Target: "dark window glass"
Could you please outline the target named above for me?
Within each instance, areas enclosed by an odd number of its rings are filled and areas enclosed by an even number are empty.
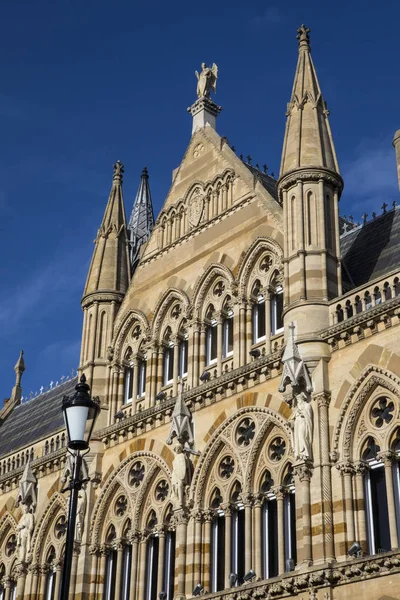
[[[282,317],[283,309],[283,293],[284,292],[280,291],[273,295],[271,299],[271,326],[272,334],[276,333],[283,328],[283,315]]]
[[[122,580],[120,583],[122,592],[121,596],[121,600],[129,600],[130,586],[131,561],[132,553],[132,547],[129,545],[125,545],[123,551],[123,559]]]
[[[210,325],[207,329],[207,361],[208,365],[212,361],[217,359],[217,325]]]
[[[145,393],[146,379],[146,361],[144,360],[139,360],[138,365],[139,372],[138,373],[138,386],[137,395],[138,397],[142,397]]]
[[[133,368],[127,368],[125,371],[125,381],[124,386],[125,384],[124,395],[124,403],[126,403],[132,400],[133,386]]]
[[[223,325],[223,357],[227,356],[233,352],[233,317],[229,317],[224,320]]]
[[[179,376],[182,377],[182,376],[187,374],[188,356],[188,340],[185,339],[180,341],[179,350]]]
[[[370,469],[366,476],[365,481],[366,488],[365,492],[369,499],[367,500],[368,510],[372,512],[367,517],[367,526],[373,531],[369,531],[370,549],[371,554],[387,551],[391,550],[389,523],[387,500],[385,476],[384,466],[376,468]]]
[[[265,305],[264,298],[257,303],[253,305],[253,343],[256,343],[258,340],[266,335],[265,314]]]
[[[146,591],[145,600],[157,600],[157,586],[158,564],[159,541],[158,537],[151,536],[148,540],[147,545],[146,568]]]
[[[277,503],[276,499],[270,499],[263,502],[262,539],[262,553],[263,575],[264,578],[270,578],[278,575],[278,551],[276,542],[278,533],[277,528]]]
[[[285,571],[290,571],[294,569],[297,560],[296,547],[296,519],[295,498],[295,494],[292,493],[285,496],[284,501],[284,537],[285,545],[284,543],[285,563]]]
[[[174,351],[174,347],[167,347],[164,351],[164,369],[163,386],[170,382],[173,378],[173,373]]]
[[[105,600],[114,600],[115,594],[116,565],[117,557],[117,550],[112,550],[107,557],[106,568],[105,586],[104,590],[105,590],[104,596]]]
[[[173,600],[174,594],[174,582],[175,560],[175,531],[171,531],[166,534],[165,550],[164,567],[164,574],[163,589],[167,594],[167,600]]]
[[[225,516],[219,516],[212,523],[211,557],[211,562],[212,570],[211,574],[212,590],[213,592],[223,590],[225,586],[224,583],[224,568],[225,546]]]

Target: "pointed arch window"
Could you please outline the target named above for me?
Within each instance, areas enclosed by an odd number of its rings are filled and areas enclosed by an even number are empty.
[[[262,554],[262,574],[263,578],[267,579],[278,575],[278,544],[282,542],[278,540],[277,513],[277,503],[276,496],[272,493],[272,489],[274,482],[268,469],[264,474],[261,485],[260,490],[264,497],[262,505],[262,530],[261,534],[262,546],[261,550]]]
[[[214,316],[214,306],[211,304],[207,312],[207,317],[208,324],[206,330],[206,361],[207,365],[215,363],[217,360],[218,351],[217,342],[217,322]]]
[[[105,577],[104,600],[114,600],[115,594],[116,580],[117,554],[117,550],[111,545],[115,542],[116,536],[116,531],[114,525],[110,525],[106,537],[106,542],[109,546],[109,552],[107,556],[105,572]]]
[[[138,374],[138,378],[137,399],[145,397],[146,379],[146,374],[147,364],[145,358],[138,358],[137,363]]]
[[[271,296],[271,330],[272,336],[282,332],[283,330],[283,289],[281,285],[277,285],[274,292]]]
[[[54,600],[55,592],[55,576],[56,576],[54,563],[55,559],[55,552],[54,547],[50,547],[46,561],[46,565],[48,569],[46,577],[46,583],[45,600]]]
[[[132,402],[133,396],[133,387],[134,371],[133,367],[129,367],[125,369],[124,392],[124,404],[127,404]]]
[[[244,550],[245,546],[245,512],[243,504],[241,501],[241,494],[242,490],[240,484],[237,482],[232,491],[231,500],[233,507],[231,519],[231,572],[236,573],[238,577],[238,581],[242,581],[245,574]]]
[[[400,428],[398,428],[395,433],[392,443],[391,448],[395,458],[392,463],[392,469],[394,493],[395,507],[396,517],[397,531],[398,539],[400,539]]]
[[[233,316],[233,309],[227,309],[225,315],[222,325],[222,342],[223,346],[222,351],[222,357],[226,358],[233,355],[233,323],[234,325]]]
[[[284,484],[286,487],[286,493],[284,497],[284,545],[285,571],[293,571],[295,567],[297,559],[296,540],[296,513],[295,490],[293,473],[293,469],[290,465],[286,475],[284,478]]]
[[[364,476],[364,487],[367,530],[369,553],[374,554],[391,550],[388,508],[385,473],[383,462],[377,458],[381,448],[376,443],[373,437],[369,437],[366,442],[362,455],[362,460],[366,462],[368,467]]]
[[[157,580],[159,564],[159,537],[154,533],[149,536],[147,544],[146,559],[146,591],[145,600],[157,600]]]
[[[187,376],[188,368],[188,336],[185,332],[182,337],[179,341],[179,361],[178,374],[180,378]]]

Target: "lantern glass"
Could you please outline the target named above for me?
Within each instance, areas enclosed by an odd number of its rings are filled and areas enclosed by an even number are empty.
[[[68,447],[75,450],[84,450],[88,449],[91,436],[94,428],[95,422],[100,411],[99,405],[90,398],[89,391],[89,387],[86,383],[86,379],[83,374],[80,381],[77,385],[75,394],[71,397],[64,396],[62,407],[63,414],[68,436]]]

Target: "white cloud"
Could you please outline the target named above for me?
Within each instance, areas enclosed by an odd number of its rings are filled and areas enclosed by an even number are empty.
[[[389,139],[378,143],[371,141],[362,143],[353,160],[347,162],[342,170],[345,186],[343,198],[347,207],[349,207],[355,218],[359,218],[359,213],[366,212],[370,215],[374,211],[379,215],[384,201],[390,206],[394,200],[398,200],[398,188],[396,172],[395,154]]]

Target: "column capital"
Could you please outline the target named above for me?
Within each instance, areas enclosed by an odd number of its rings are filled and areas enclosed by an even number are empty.
[[[362,475],[366,472],[365,471],[369,469],[368,464],[364,461],[358,461],[354,463],[354,467],[356,475]]]
[[[90,555],[96,555],[100,554],[100,546],[96,544],[89,546],[89,550],[88,550]]]
[[[214,511],[209,509],[204,511],[203,512],[203,520],[205,523],[210,522],[211,522],[214,516]]]
[[[381,451],[377,453],[377,459],[382,461],[385,467],[387,466],[388,467],[392,465],[393,461],[397,460],[397,456],[394,452],[390,451]]]
[[[307,461],[307,462],[298,463],[293,466],[293,470],[294,476],[298,478],[301,482],[305,481],[310,482],[312,475],[313,471],[313,467],[312,463]]]
[[[39,575],[40,571],[40,567],[39,563],[34,563],[29,566],[29,571],[34,575]]]
[[[329,407],[331,399],[331,393],[327,391],[322,391],[324,392],[317,393],[312,395],[312,399],[316,401],[319,408],[320,407]]]
[[[226,502],[221,504],[221,508],[224,512],[225,516],[230,516],[232,513],[232,506],[230,502]]]
[[[110,547],[104,544],[100,547],[100,553],[102,557],[107,557],[109,555],[110,551]]]
[[[276,485],[271,488],[271,490],[274,494],[275,495],[277,500],[283,500],[284,497],[287,492],[287,490],[285,486],[281,485]]]
[[[23,577],[25,577],[28,571],[28,564],[25,562],[18,562],[15,567],[15,571],[18,577],[18,578]]]
[[[203,512],[202,510],[198,508],[194,508],[191,512],[191,516],[196,522],[201,523],[203,519]]]
[[[346,474],[351,474],[351,475],[355,473],[355,468],[354,464],[350,461],[343,461],[335,465],[337,469],[343,477]]]

